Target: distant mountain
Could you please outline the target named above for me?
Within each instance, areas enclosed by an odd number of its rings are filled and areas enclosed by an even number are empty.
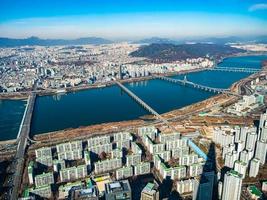
[[[161,44],[180,44],[195,43],[199,43],[218,44],[237,43],[263,43],[267,44],[267,36],[263,36],[265,35],[261,36],[242,36],[244,37],[239,36],[219,37],[196,38],[186,39],[172,39],[156,37],[148,38],[133,42],[133,43],[142,44],[154,44],[152,43]]]
[[[229,37],[214,37],[206,38],[198,40],[195,41],[197,42],[206,43],[221,44],[234,43],[243,41],[243,39],[239,37],[233,36]]]
[[[46,46],[65,45],[78,45],[95,44],[93,45],[108,44],[113,42],[111,41],[106,39],[95,37],[80,38],[71,40],[57,39],[41,39],[37,37],[31,37],[29,38],[21,39],[1,38],[0,39],[0,47],[8,47],[23,46],[27,45],[31,46],[35,45]]]
[[[136,41],[132,43],[141,44],[150,44],[154,43],[161,44],[177,44],[177,41],[166,38],[154,37],[150,37],[152,38],[147,38],[137,41]]]
[[[185,40],[188,41],[199,43],[208,43],[219,44],[236,43],[267,43],[267,36],[251,36],[241,37],[235,36],[232,36],[228,37],[213,37],[201,39],[189,40]]]
[[[130,55],[136,57],[145,57],[155,62],[164,62],[180,60],[190,58],[194,58],[203,57],[209,55],[210,57],[219,58],[223,56],[235,54],[235,53],[246,52],[243,50],[231,47],[227,45],[209,44],[198,43],[196,44],[183,44],[179,45],[169,44],[152,44],[144,46],[141,46],[138,50],[131,53]]]

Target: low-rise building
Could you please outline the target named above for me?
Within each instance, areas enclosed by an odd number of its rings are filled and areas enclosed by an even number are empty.
[[[64,199],[68,197],[69,193],[70,190],[74,187],[82,187],[82,185],[83,185],[81,181],[76,181],[78,182],[74,182],[68,183],[64,185],[59,186],[58,192],[59,190],[59,197],[57,198],[61,199]]]
[[[35,195],[40,198],[41,196],[41,198],[45,198],[50,199],[52,195],[51,186],[52,185],[44,185],[42,186],[29,189],[30,196],[33,196],[31,195],[35,196]]]
[[[74,188],[70,190],[70,195],[69,193],[70,199],[75,200],[98,200],[99,198],[99,192],[96,186],[94,185],[88,188],[80,187],[74,187]]]
[[[256,200],[262,199],[263,194],[262,193],[255,185],[252,185],[248,187],[247,186],[247,190],[249,194],[251,199]]]
[[[157,185],[154,183],[147,183],[147,184],[142,191],[141,195],[141,199],[139,200],[159,200],[159,194],[158,185]]]
[[[105,184],[105,199],[108,200],[116,199],[125,200],[132,200],[131,188],[128,180],[121,180],[123,181],[118,181]]]
[[[267,181],[263,181],[262,184],[262,191],[267,192]]]

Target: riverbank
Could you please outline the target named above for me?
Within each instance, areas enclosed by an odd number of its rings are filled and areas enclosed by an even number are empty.
[[[104,127],[113,126],[113,122],[130,122],[128,120],[132,120],[137,119],[141,125],[152,123],[157,125],[158,121],[152,115],[148,115],[144,112],[138,113],[139,106],[134,102],[128,101],[129,99],[123,95],[117,87],[108,87],[110,88],[79,93],[74,93],[67,95],[58,102],[59,99],[55,99],[56,96],[51,97],[40,98],[41,104],[36,107],[39,108],[38,112],[43,114],[35,116],[39,121],[33,123],[33,135],[40,133],[41,134],[51,132],[55,130],[73,130],[67,127],[73,127],[73,129],[85,127],[92,127],[97,124]],[[224,95],[217,95],[210,98],[211,94],[204,93],[191,88],[187,90],[186,88],[179,86],[171,86],[167,83],[156,80],[147,82],[143,82],[142,85],[130,84],[126,84],[138,95],[159,112],[166,118],[172,121],[183,120],[192,116],[197,116],[201,115],[214,114],[216,109],[219,109],[221,105],[224,107],[237,101],[236,96]],[[224,81],[217,81],[216,76],[223,77],[224,73],[206,71],[198,73],[193,73],[187,77],[193,81],[204,84],[206,83],[201,81],[207,79],[210,80],[215,80],[215,82],[211,81],[207,81],[207,85],[211,84],[214,87],[228,87],[229,89],[231,83],[234,91],[242,93],[242,84],[236,84],[249,79],[242,75],[231,73],[226,74],[231,81],[231,77],[241,77],[239,78],[235,78],[226,85]],[[113,113],[117,113],[115,108],[118,104],[122,104],[125,100],[127,107],[123,107],[122,115],[129,116],[127,115],[132,114],[132,117],[120,117],[116,118],[106,117],[105,120],[97,120],[102,114],[104,118],[107,108],[105,99],[109,98],[110,94],[112,94],[111,99],[113,98],[112,102],[118,98],[124,100],[109,104],[113,110],[106,116],[112,116]],[[48,107],[52,110],[64,109],[64,106],[71,106],[70,102],[74,102],[79,101],[78,106],[85,108],[82,112],[68,111],[64,114],[57,114],[52,111],[45,111],[46,108],[40,106],[46,105],[46,101],[54,103]],[[79,117],[79,113],[82,116],[90,115],[87,118],[81,117],[78,123],[72,123],[69,125],[57,126],[57,118],[66,121],[70,118],[64,116],[75,116]],[[180,103],[184,100],[179,98],[182,97],[186,99],[193,97],[196,93],[205,97],[197,100],[188,100],[192,103]],[[94,105],[98,106],[105,105],[103,109],[98,109],[93,112],[94,107],[89,105]],[[57,116],[53,122],[48,118],[42,116],[49,116],[52,115]],[[164,107],[168,102],[171,104],[182,104],[179,106],[170,106]],[[149,95],[151,90],[151,97],[155,98],[151,103]],[[104,100],[100,102],[98,98],[92,99],[95,96]],[[178,73],[168,73],[169,76],[173,75]],[[257,65],[251,65],[259,68],[259,61]],[[186,73],[189,71],[183,71],[178,74]],[[93,118],[94,112],[99,113]],[[248,58],[249,62],[255,62],[249,58]],[[174,78],[181,78],[184,76],[178,76]],[[138,81],[141,79],[135,79],[131,81]],[[88,97],[91,102],[93,102],[88,104]],[[54,126],[58,128],[45,128],[48,127],[52,127]],[[165,98],[166,100],[165,104],[162,103]],[[131,113],[127,114],[126,109]],[[128,82],[128,80],[124,80],[124,82]],[[199,77],[200,74],[200,79],[194,77]],[[134,108],[131,112],[130,109]],[[200,68],[198,71],[202,71]],[[152,88],[158,88],[155,90]],[[82,96],[84,97],[79,100]],[[261,58],[262,63],[263,58]],[[59,105],[62,107],[57,107]],[[162,107],[157,107],[159,105]]]
[[[65,88],[54,89],[38,90],[36,91],[37,95],[42,96],[56,95],[61,93],[60,89],[61,90],[65,90],[66,91],[62,93],[68,93],[80,91],[84,90],[101,88],[108,87],[116,84],[115,83],[114,81],[108,81],[110,82],[100,83],[90,84],[71,87]],[[178,72],[171,72],[159,74],[153,74],[149,76],[143,77],[132,78],[121,80],[122,83],[127,83],[143,81],[154,79],[154,75],[168,76],[172,76],[191,73],[194,72],[204,71],[210,68],[211,67],[205,67],[201,68],[198,68],[186,70],[182,70]],[[26,91],[24,92],[18,92],[4,93],[0,93],[0,99],[12,99],[17,100],[26,99],[31,91]],[[262,52],[244,52],[246,53],[241,53],[230,55],[232,56],[223,57],[214,65],[216,66],[220,63],[225,59],[233,57],[252,56],[266,55],[267,53],[266,52],[260,53]]]
[[[102,88],[111,86],[117,84],[113,81],[109,81],[109,82],[102,83],[98,83],[87,85],[83,85],[66,88],[57,89],[37,90],[36,93],[39,96],[44,96],[55,95],[64,93],[68,93],[80,91],[84,90]],[[125,79],[121,80],[122,83],[128,83],[144,81],[150,80],[156,78],[153,76],[157,75],[166,76],[172,76],[186,74],[194,72],[204,71],[208,69],[208,67],[204,67],[206,68],[198,68],[187,70],[182,70],[178,72],[171,72],[159,74],[153,74],[149,76],[133,78]],[[28,98],[28,96],[31,91],[26,91],[24,92],[1,93],[0,95],[0,99],[8,99],[19,100]],[[57,92],[61,90],[66,90],[63,92]]]
[[[220,94],[200,102],[178,109],[173,110],[162,114],[162,116],[168,120],[177,130],[183,133],[192,132],[197,129],[192,128],[192,124],[200,126],[201,125],[208,123],[225,124],[226,122],[230,124],[239,125],[246,125],[253,124],[253,119],[244,117],[222,116],[201,116],[200,113],[208,113],[216,109],[220,109],[230,105],[234,103],[242,97],[226,94]],[[100,134],[104,134],[128,130],[134,130],[138,127],[152,124],[162,128],[166,128],[162,123],[155,119],[155,118],[152,114],[141,119],[126,121],[105,123],[76,128],[72,129],[68,129],[57,131],[36,135],[33,138],[43,144],[52,144],[60,142],[67,141],[75,139],[85,139],[93,135]],[[253,79],[259,76],[262,72],[259,72],[236,82],[231,85],[230,91],[234,93],[241,93],[242,87],[247,84]],[[265,65],[262,69],[266,69]],[[151,121],[146,121],[149,119]]]

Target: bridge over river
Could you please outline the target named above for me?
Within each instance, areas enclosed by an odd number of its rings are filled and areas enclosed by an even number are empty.
[[[217,88],[208,86],[206,86],[189,81],[186,79],[186,75],[185,78],[183,80],[179,79],[169,78],[171,77],[159,76],[155,76],[156,78],[167,81],[174,83],[176,83],[180,85],[188,86],[202,90],[217,93],[223,93],[237,96],[241,96],[239,94],[233,93],[228,89],[221,88]]]
[[[29,136],[31,124],[32,115],[36,98],[36,96],[35,92],[33,92],[29,95],[27,105],[25,109],[24,115],[20,126],[17,138],[17,144],[18,142],[16,153],[13,161],[11,165],[11,169],[12,177],[11,175],[12,185],[10,191],[10,199],[13,200],[17,200],[20,186],[22,179],[25,160],[25,154],[27,145],[29,140]]]
[[[207,68],[207,70],[212,71],[218,71],[233,72],[237,72],[252,73],[256,73],[261,71],[261,69],[255,68],[238,67],[214,67],[212,68]]]

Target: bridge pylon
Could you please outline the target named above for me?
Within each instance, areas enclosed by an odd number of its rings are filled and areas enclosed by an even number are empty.
[[[183,81],[184,86],[185,85],[187,81],[187,78],[185,74]]]

